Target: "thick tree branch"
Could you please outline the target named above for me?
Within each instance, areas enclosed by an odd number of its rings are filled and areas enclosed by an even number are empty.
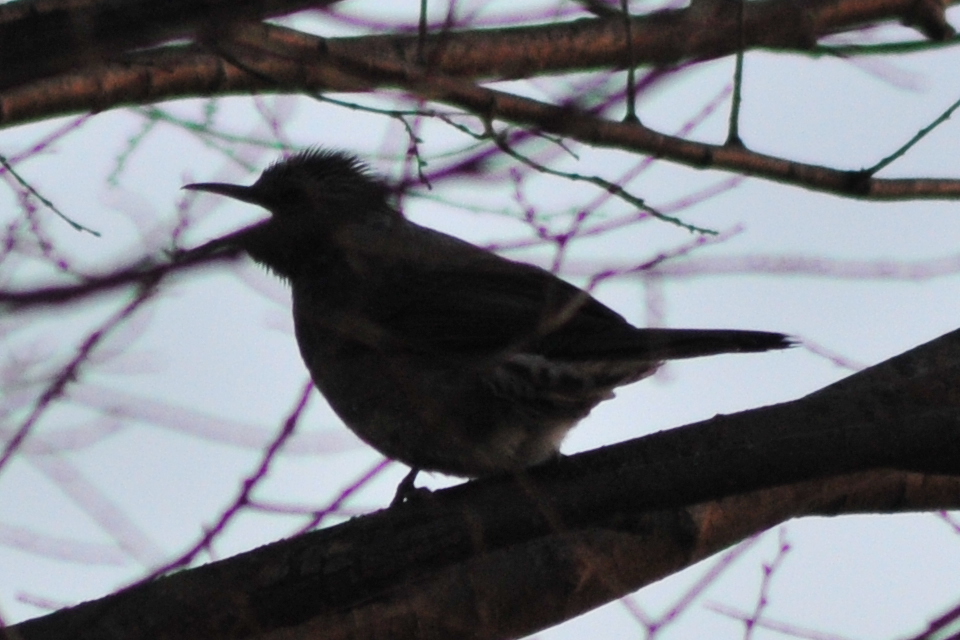
[[[755,176],[843,196],[877,200],[950,199],[960,198],[960,179],[879,179],[863,171],[846,171],[788,160],[756,152],[740,146],[718,146],[665,135],[638,124],[610,121],[569,106],[557,106],[484,87],[449,76],[429,73],[419,67],[368,57],[353,60],[324,52],[326,40],[266,24],[234,28],[229,38],[215,43],[221,52],[217,55],[186,47],[144,54],[141,63],[110,66],[88,75],[73,76],[71,86],[60,86],[61,80],[48,80],[48,90],[25,95],[12,90],[0,99],[0,105],[7,116],[20,111],[48,112],[52,108],[76,109],[92,101],[108,106],[131,100],[148,103],[167,97],[184,97],[198,93],[207,95],[273,91],[369,91],[378,86],[399,86],[428,99],[454,105],[485,118],[498,119],[565,136],[593,145],[636,151],[697,168],[713,168]]]
[[[809,0],[800,5],[790,0],[766,0],[746,4],[742,32],[734,4],[703,0],[686,9],[659,12],[635,18],[631,26],[632,47],[627,48],[621,18],[583,19],[563,23],[488,30],[448,31],[430,36],[422,48],[428,71],[468,79],[496,79],[622,67],[631,58],[637,65],[657,65],[721,57],[735,52],[740,46],[807,51],[823,36],[860,28],[863,24],[894,21],[941,25],[925,29],[930,38],[943,39],[953,34],[944,17],[944,6],[935,0]],[[9,66],[0,66],[0,123],[4,126],[79,110],[99,110],[129,104],[202,94],[206,81],[191,85],[159,83],[149,77],[153,65],[158,76],[178,71],[170,67],[188,62],[159,52],[117,54],[154,47],[163,38],[198,36],[202,41],[217,37],[253,14],[274,15],[295,10],[303,2],[288,1],[232,3],[236,20],[222,20],[223,0],[178,0],[160,15],[158,24],[133,30],[128,38],[103,27],[80,35],[101,39],[83,44],[94,53],[73,53],[70,47],[38,38],[44,46],[32,57],[11,51],[8,55],[25,58],[22,65],[13,60]],[[420,49],[417,38],[408,34],[313,40],[314,53],[390,66],[416,65]],[[19,19],[0,17],[0,46],[6,41],[21,45],[35,29],[21,5],[34,3],[25,1],[5,5],[6,12]],[[110,16],[114,23],[152,25],[136,19],[145,2],[129,2],[131,15]],[[100,79],[108,95],[98,95],[84,90],[93,78]],[[299,84],[299,89],[359,90],[355,87]],[[230,92],[262,88],[249,77],[243,85],[230,86]],[[178,13],[175,7],[185,3],[198,8]],[[303,34],[288,30],[274,30],[275,35],[286,31],[292,40]],[[143,82],[151,81],[150,95],[144,95]],[[121,74],[122,67],[132,67],[132,76]],[[111,57],[119,66],[100,64]],[[189,74],[189,63],[178,75]],[[45,60],[63,54],[64,60]],[[54,70],[64,72],[49,79]],[[118,87],[129,84],[125,92]]]
[[[70,638],[235,638],[514,637],[548,626],[636,589],[773,524],[801,515],[904,511],[959,507],[960,499],[960,331],[956,331],[799,400],[713,419],[577,456],[532,470],[523,476],[490,478],[442,491],[422,500],[144,584],[115,595],[12,627],[7,636],[24,640]]]
[[[101,64],[102,52],[76,58],[88,62],[85,68],[50,77],[45,63],[37,65],[36,79],[0,93],[0,123],[8,124],[78,110],[100,110],[132,103],[149,103],[169,98],[267,91],[359,92],[398,86],[426,99],[453,105],[487,120],[500,120],[571,138],[592,145],[637,151],[693,167],[726,170],[849,197],[883,200],[960,197],[960,179],[876,179],[871,170],[839,170],[758,153],[739,145],[714,145],[668,136],[635,123],[612,122],[570,105],[554,105],[479,86],[464,78],[517,77],[622,65],[626,54],[621,19],[588,19],[553,25],[443,33],[432,36],[421,50],[427,65],[416,64],[420,50],[413,36],[375,36],[327,39],[265,24],[231,21],[213,24],[220,0],[209,0],[181,17],[166,12],[155,26],[130,36],[143,42],[120,41],[108,33],[88,46],[114,52],[120,46],[154,44],[158,37],[198,33],[205,44],[168,47],[130,54],[118,62]],[[726,55],[740,47],[810,48],[822,36],[873,21],[897,19],[928,25],[942,20],[940,31],[925,29],[931,37],[946,37],[952,32],[943,20],[943,6],[932,0],[812,0],[799,6],[787,0],[767,0],[746,5],[742,33],[732,4],[703,0],[686,9],[639,16],[631,30],[635,61],[658,64]],[[279,1],[238,9],[238,16],[272,14],[297,8],[297,3]],[[68,10],[73,28],[80,12],[93,23],[123,20],[75,0],[81,7]],[[22,3],[12,3],[0,17],[0,42],[5,29],[31,25],[29,13],[19,19],[8,19]],[[133,2],[124,15],[131,20],[142,3]],[[40,17],[49,22],[58,12],[48,11]]]
[[[735,53],[742,44],[747,48],[810,49],[821,37],[872,23],[895,20],[916,26],[929,39],[942,40],[954,34],[944,15],[944,4],[936,0],[807,0],[800,5],[790,0],[765,0],[744,5],[742,30],[736,4],[714,0],[699,0],[686,9],[661,11],[637,17],[631,23],[632,48],[625,47],[623,21],[618,16],[512,28],[447,31],[432,35],[423,44],[413,35],[390,35],[328,40],[332,54],[352,58],[363,57],[413,65],[424,59],[432,71],[465,78],[509,78],[624,66],[629,60],[641,65],[717,58]],[[23,0],[0,6],[0,89],[7,89],[29,81],[113,59],[125,51],[153,47],[171,39],[203,37],[204,33],[223,30],[227,25],[283,15],[303,8],[331,4],[337,0],[170,0],[160,3],[144,0],[107,5],[89,0]]]

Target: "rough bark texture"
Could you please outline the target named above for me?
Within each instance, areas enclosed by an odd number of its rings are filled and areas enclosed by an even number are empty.
[[[801,515],[905,511],[960,507],[960,334],[959,330],[796,401],[725,416],[579,455],[516,477],[489,478],[436,493],[415,502],[147,583],[109,597],[8,628],[7,636],[24,640],[70,638],[238,638],[515,637],[550,626],[648,584],[773,524]]]

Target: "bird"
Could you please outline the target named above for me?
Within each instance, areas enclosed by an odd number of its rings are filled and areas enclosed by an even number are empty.
[[[394,501],[412,489],[419,470],[469,478],[523,470],[559,457],[563,437],[599,403],[613,397],[615,389],[652,375],[665,361],[726,353],[761,352],[791,347],[793,340],[783,333],[743,330],[638,328],[584,290],[537,266],[508,259],[463,240],[409,221],[394,203],[392,186],[355,155],[336,149],[313,147],[271,164],[251,186],[221,183],[193,183],[183,188],[223,196],[263,207],[271,216],[220,241],[244,252],[290,284],[296,340],[303,360],[317,388],[346,426],[380,453],[411,467]]]

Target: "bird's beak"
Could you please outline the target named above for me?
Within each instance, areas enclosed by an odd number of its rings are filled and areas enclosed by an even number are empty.
[[[259,192],[254,187],[249,186],[221,183],[195,183],[182,186],[183,189],[208,192],[225,196],[245,202],[249,203],[262,205],[263,198],[259,196]]]

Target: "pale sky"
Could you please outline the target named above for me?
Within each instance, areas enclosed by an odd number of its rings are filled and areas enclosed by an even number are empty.
[[[45,415],[17,460],[0,474],[0,614],[9,623],[45,613],[31,601],[64,605],[98,597],[138,578],[190,546],[229,502],[301,392],[307,377],[293,339],[286,286],[248,262],[189,273],[163,285],[157,298],[108,339],[56,408]],[[764,329],[791,333],[855,364],[871,365],[957,328],[960,315],[957,268],[960,243],[955,203],[933,201],[877,203],[850,200],[751,179],[677,214],[689,222],[732,234],[678,264],[714,263],[732,271],[664,279],[652,288],[636,278],[604,283],[594,293],[637,325],[644,325],[655,298],[666,326]],[[159,123],[129,157],[114,187],[105,183],[130,141],[147,123],[140,111],[117,110],[98,114],[17,169],[51,200],[103,237],[76,233],[43,208],[37,212],[58,248],[78,269],[99,270],[166,249],[189,181],[249,181],[279,153],[221,141],[211,144],[175,125]],[[916,632],[959,598],[960,536],[933,514],[812,519],[786,523],[781,532],[791,546],[769,592],[771,618],[849,638],[899,637]],[[746,57],[742,138],[751,149],[855,171],[891,153],[960,97],[956,50],[855,62],[753,52]],[[563,448],[569,454],[724,413],[797,398],[852,372],[802,346],[785,353],[719,357],[670,365],[659,377],[622,389],[573,432]],[[398,123],[302,98],[266,96],[256,106],[246,97],[220,101],[219,129],[269,140],[273,134],[260,112],[272,112],[284,138],[298,148],[320,143],[361,153],[378,169],[396,177],[406,140]],[[111,296],[94,304],[0,320],[5,346],[0,352],[0,427],[4,436],[21,423],[36,397],[40,378],[69,360],[83,336],[119,309],[127,297]],[[315,394],[300,432],[257,495],[286,504],[322,508],[382,458],[354,437]],[[412,219],[483,245],[531,239],[512,184],[450,179],[403,201]],[[765,534],[662,635],[672,638],[740,638],[743,627],[715,610],[720,605],[752,611],[760,588],[762,563],[774,561],[780,541],[776,529]],[[561,272],[580,284],[593,270],[634,265],[691,240],[690,233],[655,221],[575,244]],[[638,101],[643,123],[668,133],[684,125],[731,81],[732,60],[721,60],[684,73]],[[960,121],[947,122],[881,176],[959,176]],[[627,186],[654,206],[665,206],[733,176],[656,163]],[[255,207],[201,195],[183,209],[195,220],[183,242],[189,247],[266,215]],[[305,519],[244,512],[215,543],[216,557],[226,557],[293,533]],[[614,603],[537,637],[637,638],[642,631],[626,605]],[[522,200],[541,212],[564,214],[601,196],[597,188],[539,176],[522,184]],[[653,618],[669,608],[715,558],[632,595],[631,602]],[[574,145],[579,155],[556,166],[614,180],[639,161],[635,155]],[[385,507],[406,468],[396,463],[347,503],[352,515]],[[76,116],[0,131],[0,154],[15,157]],[[1,285],[25,287],[52,275],[34,261],[13,257],[0,262]],[[419,134],[432,168],[444,165],[434,154],[466,143],[445,125],[426,123]],[[692,136],[718,143],[725,135],[727,100]],[[24,215],[10,189],[0,192],[0,225]],[[204,101],[160,104],[169,113],[200,120]],[[548,264],[554,255],[541,248],[503,254]],[[610,220],[632,213],[626,204],[609,200],[599,211]],[[236,150],[255,172],[228,160],[220,149]],[[540,78],[524,91],[545,96],[550,82]],[[420,475],[430,487],[451,484],[451,479]],[[774,274],[785,261],[801,269]],[[477,214],[467,205],[503,211]],[[760,628],[754,637],[783,637]],[[370,104],[369,96],[337,96]]]

